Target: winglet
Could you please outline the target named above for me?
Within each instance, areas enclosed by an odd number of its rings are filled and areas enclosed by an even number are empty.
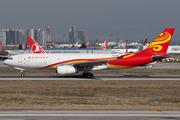
[[[106,49],[108,42],[109,41],[105,41],[101,47],[98,49]]]
[[[29,43],[31,50],[33,53],[46,53],[43,49],[33,38],[29,37],[27,37],[27,39]]]

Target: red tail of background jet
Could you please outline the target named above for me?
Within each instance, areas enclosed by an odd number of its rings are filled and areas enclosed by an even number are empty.
[[[31,49],[33,53],[46,53],[38,43],[36,43],[36,42],[33,38],[29,37],[27,37],[27,39],[29,43]]]
[[[24,43],[23,48],[26,52],[26,44],[25,45]]]
[[[109,41],[105,41],[101,47],[98,49],[106,49],[108,42]]]
[[[86,45],[85,43],[85,46],[89,46],[89,40]]]
[[[0,44],[0,51],[2,47],[2,44]]]
[[[78,45],[78,40],[75,45],[75,46]]]

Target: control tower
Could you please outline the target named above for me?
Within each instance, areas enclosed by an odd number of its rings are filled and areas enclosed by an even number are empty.
[[[47,31],[47,41],[50,42],[51,42],[51,34],[50,33],[52,28],[49,27],[51,26],[48,26]]]

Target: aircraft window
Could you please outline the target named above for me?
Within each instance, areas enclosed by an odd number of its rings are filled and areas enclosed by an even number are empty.
[[[13,60],[13,58],[8,58],[9,60]]]

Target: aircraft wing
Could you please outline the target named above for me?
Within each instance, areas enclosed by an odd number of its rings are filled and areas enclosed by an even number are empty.
[[[80,67],[91,67],[91,68],[95,66],[105,64],[110,61],[119,60],[123,58],[123,56],[119,56],[117,57],[109,58],[95,59],[87,59],[87,61],[81,60],[83,61],[74,61],[67,63],[60,64],[63,65],[72,65],[77,68]]]

